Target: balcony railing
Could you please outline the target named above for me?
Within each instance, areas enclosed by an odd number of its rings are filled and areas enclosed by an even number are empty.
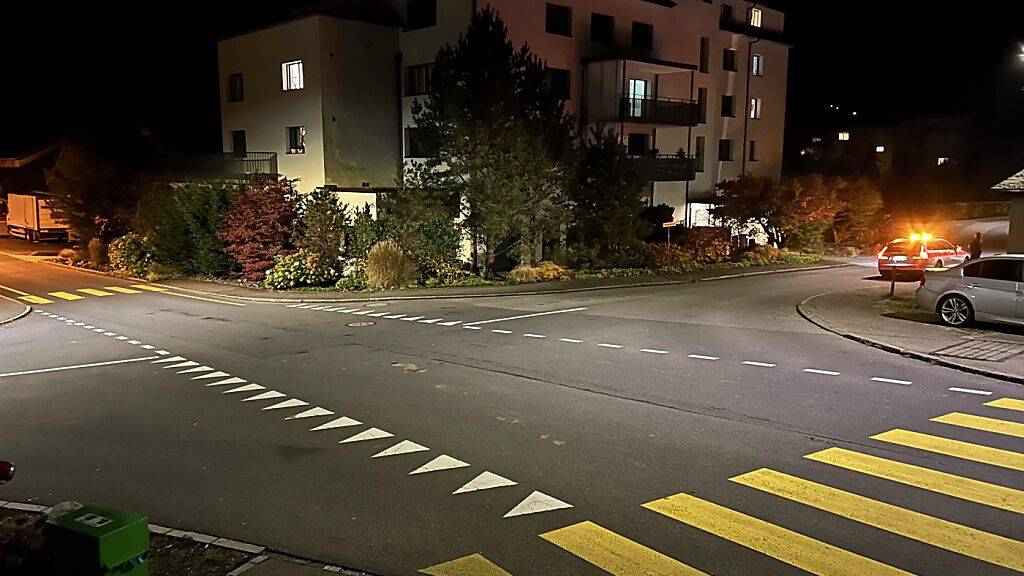
[[[622,95],[620,99],[619,115],[621,121],[628,122],[677,126],[697,126],[699,119],[699,106],[695,101],[682,99],[637,97]]]
[[[646,181],[653,182],[690,181],[695,180],[696,168],[696,159],[685,155],[651,155],[634,157],[630,159],[638,174]]]
[[[242,180],[257,177],[274,177],[278,174],[277,154],[273,152],[247,152],[243,154],[228,153],[196,154],[183,154],[167,155],[160,158],[157,165],[157,172],[166,177]]]

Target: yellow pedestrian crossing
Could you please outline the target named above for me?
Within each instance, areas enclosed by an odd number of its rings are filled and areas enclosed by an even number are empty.
[[[1010,488],[908,464],[877,457],[840,448],[831,448],[805,456],[805,458],[884,479],[1017,513],[1024,514],[1024,492]]]
[[[644,504],[646,508],[766,555],[816,575],[823,576],[912,576],[908,572],[814,539],[804,535],[684,493],[681,493]]]
[[[54,301],[45,298],[33,295],[27,295],[25,296],[20,296],[19,299],[23,300],[30,303],[39,304],[50,304]]]
[[[76,291],[95,296],[113,296],[113,293],[93,288],[83,288]]]
[[[104,289],[124,294],[138,294],[142,292],[140,291],[125,287],[119,286],[105,286]]]
[[[513,576],[488,560],[482,554],[474,554],[419,570],[420,573],[427,574],[431,576]]]
[[[132,286],[131,284],[132,288],[136,288],[141,290],[157,292],[163,292],[167,291],[167,288],[146,284],[137,284]]]
[[[77,300],[84,299],[84,296],[82,296],[68,292],[61,291],[47,293],[48,295],[66,300],[72,301]]]
[[[764,468],[730,479],[737,483],[816,508],[877,528],[990,563],[1019,571],[1024,571],[1024,543],[930,516],[769,469]]]
[[[542,538],[615,576],[707,576],[705,573],[602,527],[592,522],[586,521],[542,534]]]
[[[938,417],[932,418],[932,421],[994,433],[1024,438],[1024,424],[1016,422],[1009,421],[962,413],[954,412]]]
[[[995,407],[1019,411],[1024,411],[1024,400],[1012,398],[1001,398],[985,403],[985,406]]]
[[[955,440],[947,438],[900,429],[895,429],[870,437],[873,439],[918,449],[942,454],[991,465],[1020,471],[1024,471],[1024,455],[1016,452]]]

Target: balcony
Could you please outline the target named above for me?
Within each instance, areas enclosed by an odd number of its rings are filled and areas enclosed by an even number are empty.
[[[720,30],[770,41],[782,44],[790,45],[791,43],[784,33],[780,31],[766,28],[753,26],[746,22],[722,15],[719,21],[719,26]]]
[[[667,98],[643,98],[621,95],[619,105],[619,121],[626,122],[670,126],[696,126],[699,121],[699,105],[691,100]]]
[[[277,154],[273,152],[247,152],[243,154],[228,153],[192,154],[171,154],[163,156],[158,159],[156,172],[166,178],[230,180],[243,180],[274,177],[278,176]]]
[[[696,162],[695,158],[683,155],[650,155],[646,156],[631,157],[630,161],[637,172],[645,181],[656,182],[691,181],[695,179],[696,169]]]

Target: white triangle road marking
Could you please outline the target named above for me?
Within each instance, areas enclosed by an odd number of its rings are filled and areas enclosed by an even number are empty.
[[[433,318],[435,319],[420,320],[419,323],[423,323],[432,324],[440,321],[444,319],[442,318]]]
[[[438,325],[441,326],[445,326],[449,327],[454,326],[461,323],[463,321],[455,320],[457,321],[439,322]]]
[[[214,371],[214,368],[207,366],[200,366],[198,367],[192,368],[184,370],[178,372],[178,374],[183,374],[194,373]]]
[[[162,363],[176,362],[186,360],[184,357],[178,356],[174,356],[167,358],[163,358],[150,362],[155,364]]]
[[[371,313],[375,311],[376,310],[371,309],[368,309],[353,313],[353,315],[366,315]]]
[[[232,377],[226,379],[211,383],[206,384],[207,387],[211,387],[230,384],[240,384],[248,382],[244,379],[236,377]]]
[[[246,402],[264,400],[285,397],[286,395],[278,391],[274,390],[269,390],[260,394],[243,399],[242,401]]]
[[[433,472],[448,469],[469,467],[470,464],[444,454],[443,454],[409,473],[411,475]]]
[[[401,318],[406,315],[402,314],[397,314],[393,315],[389,315],[383,317],[386,319],[397,319]]]
[[[428,448],[410,440],[403,440],[397,444],[372,456],[372,458],[378,458],[425,451],[429,451],[429,448]]]
[[[354,419],[347,417],[341,417],[313,428],[309,431],[318,431],[339,428],[344,427],[361,425],[362,423]]]
[[[393,437],[393,434],[377,428],[371,428],[367,430],[345,439],[339,442],[339,444],[363,441],[384,438]]]
[[[552,497],[538,491],[535,491],[531,494],[502,517],[507,518],[543,512],[560,509],[571,508],[571,505]]]
[[[472,480],[455,491],[453,494],[458,494],[490,489],[494,488],[518,485],[515,481],[510,480],[488,471],[485,471]]]
[[[266,389],[261,385],[252,383],[254,384],[248,384],[225,391],[223,394],[227,394],[239,392],[243,392]]]
[[[415,316],[413,317],[409,317],[401,318],[401,320],[406,321],[414,321],[419,320],[423,318],[423,316]]]
[[[344,313],[351,313],[355,312],[359,310],[358,308],[353,308],[349,309],[340,310],[337,312]]]
[[[147,344],[142,344],[140,347],[143,349],[150,350],[154,349],[156,347],[155,346]]]
[[[370,314],[367,316],[372,317],[381,317],[387,314],[387,312],[379,312],[377,313]]]
[[[323,416],[333,415],[335,413],[320,407],[314,407],[294,415],[287,417],[286,420]]]
[[[308,405],[308,402],[303,401],[299,399],[293,398],[276,404],[262,408],[263,411],[306,406]]]
[[[191,380],[197,380],[218,378],[222,378],[230,376],[230,374],[223,372],[219,371],[215,371],[210,373],[204,374],[197,376],[191,378]]]
[[[194,361],[185,361],[179,363],[166,366],[162,367],[165,369],[184,368],[184,367],[197,366],[200,364]]]

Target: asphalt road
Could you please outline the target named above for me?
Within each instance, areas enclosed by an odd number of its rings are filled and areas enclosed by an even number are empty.
[[[394,302],[342,306],[240,303],[73,271],[0,255],[0,294],[32,303],[37,312],[0,330],[0,455],[18,461],[18,479],[0,490],[0,499],[26,501],[97,500],[147,514],[157,523],[225,536],[380,574],[488,575],[871,574],[1001,575],[1024,571],[1024,401],[1022,388],[892,355],[825,333],[798,317],[794,306],[808,296],[864,284],[864,268],[813,271],[671,286],[530,297]]]

